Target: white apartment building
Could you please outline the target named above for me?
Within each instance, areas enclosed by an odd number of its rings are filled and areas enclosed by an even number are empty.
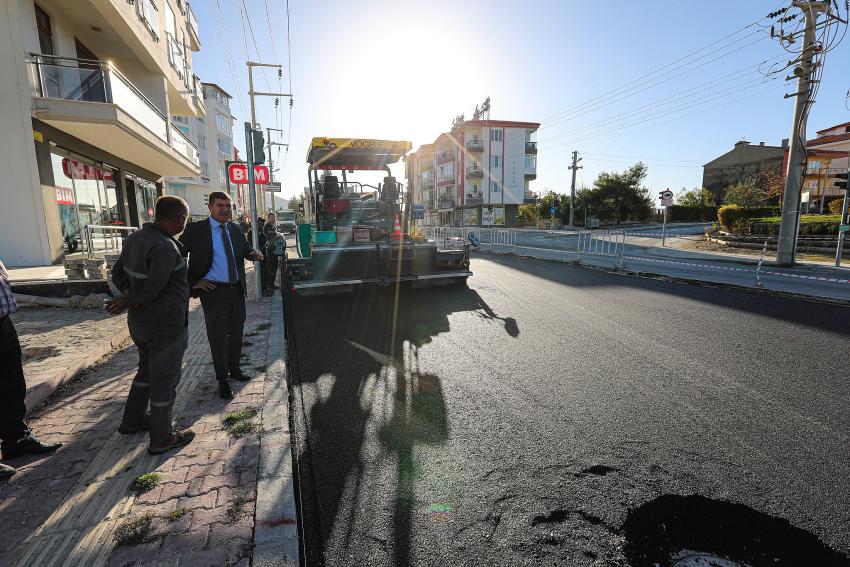
[[[173,115],[200,117],[206,113],[200,85],[192,70],[192,53],[201,50],[198,25],[189,3],[184,0],[4,0],[0,7],[0,131],[4,133],[4,150],[0,156],[0,166],[5,173],[0,192],[6,210],[0,223],[0,257],[8,266],[38,266],[61,262],[65,255],[85,248],[86,225],[138,226],[153,218],[154,201],[162,192],[162,176],[200,176],[200,162],[196,146],[166,118]]]
[[[451,132],[442,134],[431,144],[425,144],[407,158],[407,181],[413,188],[414,202],[424,204],[426,209],[425,225],[442,226],[481,226],[484,222],[499,226],[516,226],[518,209],[521,204],[534,201],[529,183],[536,178],[537,164],[536,133],[539,123],[493,120],[473,120],[464,122]]]
[[[240,186],[229,186],[227,177],[226,162],[234,160],[233,127],[233,118],[230,108],[231,96],[221,87],[213,83],[201,82],[206,113],[206,117],[171,116],[173,125],[189,138],[198,148],[200,163],[200,176],[169,176],[165,178],[167,193],[182,197],[188,202],[193,218],[200,219],[208,216],[207,201],[209,193],[216,191],[229,192],[238,213],[244,211],[247,192]]]

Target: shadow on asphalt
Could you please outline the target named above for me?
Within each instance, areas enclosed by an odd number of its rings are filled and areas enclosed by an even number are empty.
[[[710,557],[732,560],[735,564],[762,567],[804,566],[837,567],[850,565],[850,559],[830,549],[811,533],[793,526],[786,520],[766,515],[742,504],[714,500],[698,495],[682,496],[666,494],[630,511],[623,525],[624,551],[630,565],[637,567],[651,567],[670,564],[671,559],[678,559],[685,565],[728,565],[728,563],[713,563],[706,559],[700,562],[695,557]]]
[[[540,259],[492,254],[477,254],[474,258],[532,274],[538,277],[571,287],[591,287],[604,286],[643,290],[667,294],[772,318],[803,327],[813,327],[844,335],[850,335],[850,326],[846,322],[850,312],[850,307],[802,300],[734,289],[723,289],[721,284],[688,284],[617,274]]]
[[[507,334],[516,338],[520,332],[515,319],[495,313],[476,292],[465,287],[399,289],[368,288],[343,296],[287,297],[285,307],[291,378],[294,388],[294,413],[299,489],[302,494],[299,513],[305,538],[304,560],[306,565],[353,564],[367,556],[371,564],[408,565],[411,557],[411,517],[415,504],[414,486],[417,473],[414,453],[416,445],[439,445],[448,441],[449,427],[440,376],[419,371],[419,350],[436,336],[450,331],[449,314],[465,311],[502,324]],[[357,518],[367,517],[373,533],[367,535],[375,550],[359,549],[352,539]],[[380,466],[393,461],[394,466]]]

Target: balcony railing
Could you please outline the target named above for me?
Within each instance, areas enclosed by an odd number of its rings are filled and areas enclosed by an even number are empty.
[[[524,194],[523,203],[526,204],[533,204],[537,202],[537,198],[538,198],[536,194],[530,191],[526,191]]]
[[[482,152],[484,148],[484,144],[483,140],[479,139],[466,140],[466,150],[474,152]]]
[[[466,168],[466,178],[483,178],[483,168],[476,166],[471,166]]]
[[[467,192],[464,201],[465,205],[479,205],[483,203],[483,195],[479,192]]]
[[[172,147],[195,165],[199,167],[200,163],[199,156],[197,148],[193,142],[180,130],[172,125],[170,127],[171,138],[170,143]]]
[[[453,197],[445,197],[441,196],[438,201],[438,209],[453,209],[455,206],[455,201]]]
[[[847,173],[848,169],[846,168],[810,168],[806,170],[805,175],[818,176],[823,176],[836,175],[840,174]]]
[[[37,80],[36,95],[40,97],[115,104],[165,142],[169,142],[168,123],[166,116],[122,74],[106,63],[98,61],[39,54],[32,54],[30,62],[34,67]]]
[[[454,174],[449,174],[451,175],[442,176],[438,176],[437,179],[437,184],[440,185],[449,184],[454,182]]]
[[[537,152],[537,142],[535,141],[530,141],[526,140],[525,143],[525,153],[528,154],[536,154]]]
[[[168,58],[169,63],[176,72],[179,78],[185,82],[188,90],[189,84],[187,81],[187,63],[185,59],[182,45],[172,36],[170,32],[165,32]]]
[[[136,0],[136,10],[139,18],[145,25],[151,34],[153,40],[158,42],[160,38],[159,16],[158,9],[152,0]]]
[[[437,163],[444,163],[454,161],[455,157],[454,151],[446,150],[447,151],[442,151],[437,154]]]
[[[199,26],[196,18],[191,6],[189,2],[186,2],[186,9],[187,21],[188,25],[192,28],[196,35],[198,35]]]

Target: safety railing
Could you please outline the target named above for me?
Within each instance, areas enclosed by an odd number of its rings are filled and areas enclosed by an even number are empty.
[[[173,148],[184,156],[196,166],[200,166],[200,161],[197,148],[193,142],[180,130],[172,125],[171,126],[171,136],[170,143]]]
[[[123,246],[123,242],[127,235],[137,230],[137,227],[120,226],[110,225],[86,225],[85,230],[85,240],[86,254],[89,259],[94,259],[97,252],[115,252],[120,251]],[[100,232],[100,236],[95,236],[95,232]],[[101,249],[96,245],[102,245]]]

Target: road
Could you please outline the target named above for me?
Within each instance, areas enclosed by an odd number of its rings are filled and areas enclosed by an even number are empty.
[[[525,258],[489,256],[474,259],[469,287],[411,290],[374,290],[344,296],[287,297],[286,310],[293,392],[293,432],[305,557],[307,565],[665,565],[688,549],[733,558],[750,565],[850,565],[849,413],[850,383],[847,379],[848,308],[611,274]]]

